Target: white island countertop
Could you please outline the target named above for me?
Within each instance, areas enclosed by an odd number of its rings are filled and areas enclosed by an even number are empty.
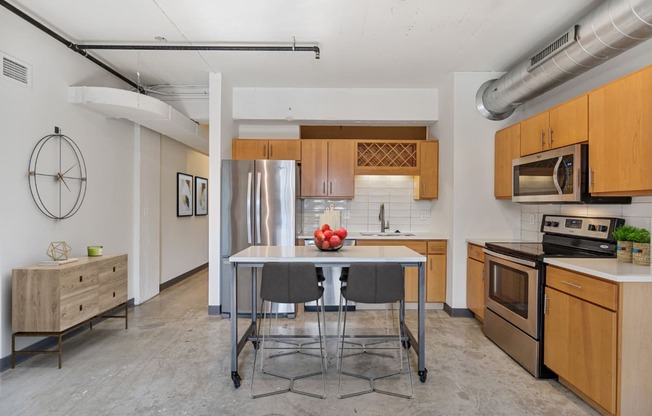
[[[409,263],[425,263],[426,257],[404,246],[345,246],[337,251],[321,251],[314,246],[252,246],[228,258],[231,263],[242,263],[283,262],[306,262],[336,264],[349,264],[357,262],[386,262]]]
[[[617,282],[652,282],[652,268],[649,266],[641,266],[630,263],[619,262],[615,259],[577,258],[548,258],[543,261],[549,265],[557,266],[566,269]]]

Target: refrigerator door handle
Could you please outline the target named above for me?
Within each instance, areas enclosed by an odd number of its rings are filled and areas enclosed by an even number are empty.
[[[252,180],[253,180],[251,171],[248,173],[247,190],[247,216],[246,214],[247,220],[247,236],[248,244],[253,244],[253,238],[252,215]]]
[[[261,244],[261,191],[262,173],[258,171],[256,180],[255,213],[256,235],[255,241],[256,239],[255,244]]]

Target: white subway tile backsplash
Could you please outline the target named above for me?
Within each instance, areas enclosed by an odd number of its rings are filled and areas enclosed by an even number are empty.
[[[588,216],[588,207],[584,205],[560,205],[560,215],[581,216]]]
[[[587,207],[587,212],[588,216],[596,216],[617,217],[622,217],[622,205],[591,205]]]
[[[398,229],[403,232],[430,230],[430,224],[431,200],[413,201],[413,177],[407,176],[381,176],[359,175],[355,177],[355,199],[348,200],[303,199],[303,231],[315,229],[319,221],[319,214],[331,204],[338,210],[343,211],[341,225],[354,232],[367,231],[380,231],[380,223],[378,219],[381,203],[385,203],[385,217],[389,222],[391,231]],[[349,218],[344,218],[344,211]]]

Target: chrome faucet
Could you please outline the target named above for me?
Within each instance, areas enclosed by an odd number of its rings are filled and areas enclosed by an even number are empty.
[[[383,233],[387,230],[389,229],[389,221],[385,221],[385,210],[384,203],[381,203],[380,206],[379,218],[381,226],[381,233]]]

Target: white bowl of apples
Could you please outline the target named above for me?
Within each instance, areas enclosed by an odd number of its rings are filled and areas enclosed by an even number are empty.
[[[348,234],[346,228],[340,228],[337,230],[332,230],[328,224],[324,224],[314,232],[315,241],[315,245],[319,250],[326,251],[336,251],[342,248],[345,239]]]

